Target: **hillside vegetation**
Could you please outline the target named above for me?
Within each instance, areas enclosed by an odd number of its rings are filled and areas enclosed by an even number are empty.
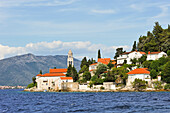
[[[161,51],[168,52],[166,51],[170,50],[170,26],[169,24],[167,29],[163,29],[159,23],[157,22],[155,22],[155,25],[152,32],[148,31],[147,34],[147,36],[140,36],[138,44],[138,46],[137,46],[139,51],[143,51],[146,52],[150,51],[153,52],[157,51]]]

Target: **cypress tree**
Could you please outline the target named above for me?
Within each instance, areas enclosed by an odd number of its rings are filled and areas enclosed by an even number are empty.
[[[81,69],[84,65],[88,66],[88,63],[86,57],[84,57],[81,62],[80,68],[81,66]]]
[[[135,40],[133,46],[132,51],[135,51],[137,49],[136,45],[136,41]]]
[[[67,74],[66,75],[67,77],[71,77],[71,72],[72,68],[71,64],[70,64],[67,69]]]
[[[42,74],[42,70],[40,70],[39,74]]]
[[[98,58],[101,58],[100,48],[98,51]]]

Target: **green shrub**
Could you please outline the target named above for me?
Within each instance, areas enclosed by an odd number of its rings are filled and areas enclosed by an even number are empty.
[[[170,84],[166,84],[164,88],[165,90],[170,89]]]
[[[146,81],[139,79],[134,79],[136,80],[132,83],[133,87],[134,88],[136,89],[134,90],[143,91],[141,90],[146,89]]]
[[[105,89],[102,85],[100,88],[101,90]]]
[[[27,88],[31,88],[35,86],[35,85],[36,84],[32,83],[28,85]]]
[[[154,87],[156,90],[164,88],[162,86],[162,82],[158,81],[157,81],[155,82],[154,83]]]

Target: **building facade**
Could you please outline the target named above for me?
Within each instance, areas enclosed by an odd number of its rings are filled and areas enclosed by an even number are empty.
[[[37,87],[38,90],[60,90],[62,89],[62,85],[61,84],[65,82],[73,82],[73,78],[71,77],[66,77],[67,69],[50,69],[49,73],[42,74],[38,74],[36,77]]]
[[[71,87],[71,83],[73,83],[73,78],[71,77],[66,77],[67,72],[67,68],[64,69],[51,69],[50,68],[49,73],[42,74],[38,74],[36,77],[37,87],[38,90],[61,90],[61,89],[65,87],[63,85],[67,83],[69,83]],[[70,66],[74,66],[73,55],[72,51],[70,49],[68,53],[67,66],[72,65]]]
[[[135,69],[127,73],[128,75],[127,84],[125,85],[129,87],[130,85],[132,88],[132,83],[136,80],[134,79],[139,79],[147,81],[149,84],[151,82],[151,78],[150,73],[147,69],[148,68],[139,68]]]
[[[157,60],[162,57],[165,56],[163,57],[167,57],[167,54],[164,52],[148,52],[147,56],[147,60]]]
[[[116,67],[119,67],[125,63],[126,61],[126,64],[132,64],[131,59],[136,59],[134,58],[138,59],[142,57],[143,55],[147,55],[146,54],[145,52],[135,51],[131,51],[133,52],[126,52],[118,56],[120,57],[117,57],[117,64],[118,66]]]

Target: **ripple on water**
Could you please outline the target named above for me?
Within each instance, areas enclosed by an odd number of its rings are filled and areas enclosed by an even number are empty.
[[[35,113],[48,112],[50,113],[55,112],[59,113],[62,112],[78,112],[76,113],[83,112],[114,112],[118,113],[120,112],[124,113],[128,112],[155,113],[170,113],[170,92],[138,92],[122,93],[120,92],[116,93],[112,92],[104,93],[32,93],[18,92],[18,90],[5,90],[1,91],[0,89],[0,113],[7,112],[15,112],[19,113],[24,112],[26,113],[31,112],[37,112]]]

